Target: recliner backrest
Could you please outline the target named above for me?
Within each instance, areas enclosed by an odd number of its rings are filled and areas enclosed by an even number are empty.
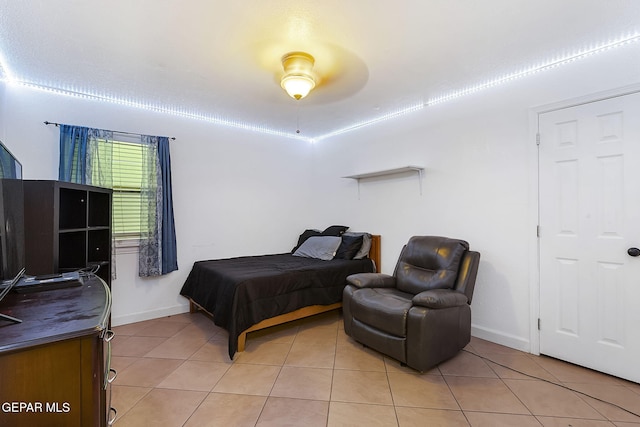
[[[434,236],[413,236],[402,251],[394,272],[398,289],[404,292],[415,294],[432,289],[454,289],[463,256],[469,249],[468,243],[463,240]]]
[[[476,280],[480,258],[480,253],[475,251],[467,251],[464,255],[461,261],[458,274],[454,288],[455,290],[465,294],[468,299],[468,304],[471,304]]]

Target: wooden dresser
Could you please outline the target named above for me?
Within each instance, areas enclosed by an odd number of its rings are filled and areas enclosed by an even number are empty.
[[[115,419],[115,411],[110,408],[110,383],[115,377],[115,371],[110,368],[110,343],[113,333],[107,329],[111,306],[111,296],[109,288],[102,279],[95,276],[85,280],[82,286],[23,294],[11,293],[0,303],[0,312],[20,319],[23,323],[11,323],[0,319],[0,426],[20,426],[73,427],[102,426],[110,424],[108,418]]]

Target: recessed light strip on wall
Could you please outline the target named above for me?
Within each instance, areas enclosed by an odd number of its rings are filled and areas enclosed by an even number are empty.
[[[607,51],[611,49],[623,46],[640,41],[640,34],[636,33],[633,35],[621,38],[573,53],[565,56],[558,59],[554,59],[542,64],[535,65],[520,71],[502,76],[483,83],[479,84],[428,100],[425,105],[429,106],[445,102],[500,85],[543,71],[570,63],[583,58]]]

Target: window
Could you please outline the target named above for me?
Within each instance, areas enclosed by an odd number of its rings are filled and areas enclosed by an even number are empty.
[[[135,239],[140,236],[141,226],[141,191],[143,167],[143,151],[146,147],[140,143],[121,141],[113,141],[109,144],[104,140],[99,140],[98,150],[101,158],[111,158],[111,186],[113,190],[112,203],[112,226],[114,235],[117,240]],[[102,182],[97,175],[99,168],[94,168],[92,172],[93,182]],[[109,157],[108,150],[112,150]]]
[[[177,249],[172,201],[169,138],[164,136],[139,135],[126,132],[118,133],[113,131],[60,124],[60,153],[59,180],[99,186],[115,189],[115,202],[113,206],[113,236],[117,239],[114,248],[136,247],[139,254],[139,275],[143,277],[158,276],[177,270]],[[123,139],[122,134],[130,135]]]

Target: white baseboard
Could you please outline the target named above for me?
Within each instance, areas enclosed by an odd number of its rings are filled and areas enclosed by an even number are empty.
[[[111,322],[113,326],[119,326],[127,324],[169,316],[189,312],[189,304],[180,305],[142,312],[121,316],[112,316]]]
[[[478,338],[525,352],[531,352],[531,344],[529,340],[518,336],[516,336],[499,331],[475,325],[472,325],[471,330],[471,336]]]

